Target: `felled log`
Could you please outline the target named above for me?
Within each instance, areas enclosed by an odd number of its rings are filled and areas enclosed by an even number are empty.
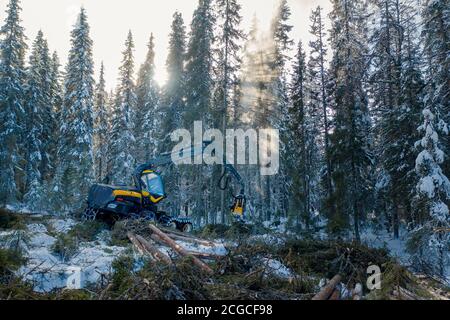
[[[151,237],[151,239],[157,243],[159,243],[161,245],[166,246],[168,245],[161,237],[154,233],[152,233],[150,237]]]
[[[177,234],[171,233],[167,233],[168,236],[173,239],[182,241],[189,242],[211,247],[215,245],[213,242],[190,237],[181,236]]]
[[[181,246],[178,244],[167,235],[155,226],[151,224],[149,226],[153,233],[157,235],[164,242],[176,252],[182,256],[188,256],[192,258],[194,264],[204,271],[210,274],[213,274],[214,272],[209,266],[191,254]]]
[[[211,241],[210,241],[200,238],[188,233],[184,233],[176,230],[162,227],[159,226],[158,228],[163,232],[172,237],[172,235],[175,236],[186,238],[196,241],[200,243],[206,243],[212,245],[214,245],[215,244]]]
[[[143,255],[149,255],[149,254],[142,244],[141,244],[139,240],[137,240],[136,235],[128,231],[127,236],[132,243],[142,256]]]
[[[357,283],[352,291],[352,296],[353,300],[360,300],[362,299],[363,289],[362,285],[363,284]]]
[[[138,235],[136,235],[128,231],[127,235],[130,240],[132,243],[142,255],[146,255],[158,261],[163,262],[167,264],[171,264],[172,262],[170,258],[155,247],[147,241],[142,237]]]
[[[165,254],[159,250],[148,241],[141,236],[137,235],[136,236],[137,240],[141,243],[148,252],[150,252],[153,257],[157,260],[163,262],[167,264],[171,264],[172,260]]]
[[[321,291],[312,298],[312,300],[328,300],[333,293],[336,287],[341,281],[342,277],[340,275],[336,275],[329,281],[327,285],[323,287]]]
[[[208,253],[198,252],[189,251],[189,255],[190,254],[196,257],[201,259],[214,260],[221,258],[221,256],[213,254]]]
[[[211,260],[216,260],[220,258],[221,258],[221,256],[209,253],[199,252],[191,251],[187,251],[189,254],[200,259]],[[158,243],[162,245],[167,246],[167,244],[161,237],[154,233],[151,235],[151,239]],[[169,233],[168,236],[170,237]]]
[[[331,295],[328,300],[340,300],[341,296],[341,293],[339,289],[337,288],[336,288]]]

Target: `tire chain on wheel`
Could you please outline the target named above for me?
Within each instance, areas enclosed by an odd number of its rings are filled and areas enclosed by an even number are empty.
[[[97,217],[98,213],[98,211],[92,208],[88,208],[84,211],[83,216],[83,220],[86,221],[95,221]]]

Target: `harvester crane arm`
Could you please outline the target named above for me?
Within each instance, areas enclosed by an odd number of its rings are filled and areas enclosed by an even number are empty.
[[[174,164],[173,159],[176,157],[179,162],[186,159],[191,159],[199,155],[203,155],[205,149],[213,142],[209,141],[205,141],[200,145],[195,145],[181,150],[180,153],[176,152],[166,153],[148,162],[137,167],[134,173],[134,178],[136,186],[141,186],[141,177],[143,173],[148,170],[156,170],[157,167]],[[245,184],[242,177],[233,165],[227,163],[225,157],[222,164],[224,167],[224,171],[218,185],[221,190],[225,190],[228,189],[231,178],[229,174],[233,176],[240,187],[240,191],[238,195],[233,195],[235,202],[233,205],[232,211],[235,215],[244,216],[245,212],[246,195],[245,194]]]
[[[173,164],[173,158],[176,154],[176,152],[172,152],[170,153],[165,153],[158,157],[153,159],[146,163],[138,166],[135,170],[133,177],[137,186],[141,185],[140,184],[140,179],[143,172],[147,170],[154,170],[158,167]],[[182,160],[192,158],[199,154],[202,154],[207,145],[203,144],[202,146],[192,146],[189,148],[183,150],[183,157],[178,157]]]
[[[230,181],[230,177],[226,174],[231,173],[233,177],[234,177],[241,188],[241,192],[239,193],[244,193],[245,187],[245,185],[241,175],[239,173],[234,166],[229,164],[225,164],[224,167],[224,172],[222,176],[219,181],[219,187],[222,191],[223,190],[227,189]]]

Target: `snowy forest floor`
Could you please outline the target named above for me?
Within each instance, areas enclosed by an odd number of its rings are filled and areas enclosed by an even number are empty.
[[[450,288],[438,280],[415,274],[407,270],[408,260],[402,239],[393,240],[385,233],[376,234],[369,232],[364,232],[363,245],[300,237],[280,231],[284,228],[258,228],[241,225],[226,226],[222,225],[208,226],[195,232],[199,237],[213,241],[214,246],[203,246],[181,241],[176,242],[188,250],[214,255],[216,259],[209,264],[215,272],[212,276],[200,272],[189,258],[180,258],[170,249],[158,247],[176,262],[170,266],[149,261],[138,253],[125,236],[130,229],[130,223],[119,223],[112,229],[99,222],[80,222],[75,217],[25,213],[13,213],[7,210],[0,210],[0,299],[300,299],[310,299],[319,291],[326,281],[337,274],[343,275],[339,287],[342,299],[352,299],[352,290],[359,283],[363,285],[364,299],[399,299],[392,294],[399,286],[421,299],[450,299]],[[382,289],[370,292],[366,286],[367,268],[371,265],[378,265],[382,270]],[[134,231],[145,236],[145,224],[131,223]]]

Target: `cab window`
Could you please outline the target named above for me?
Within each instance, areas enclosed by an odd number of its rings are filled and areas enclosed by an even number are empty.
[[[165,192],[163,183],[161,177],[155,173],[147,173],[142,176],[141,179],[143,183],[144,190],[148,192],[153,196],[157,197],[161,197],[165,196]]]

